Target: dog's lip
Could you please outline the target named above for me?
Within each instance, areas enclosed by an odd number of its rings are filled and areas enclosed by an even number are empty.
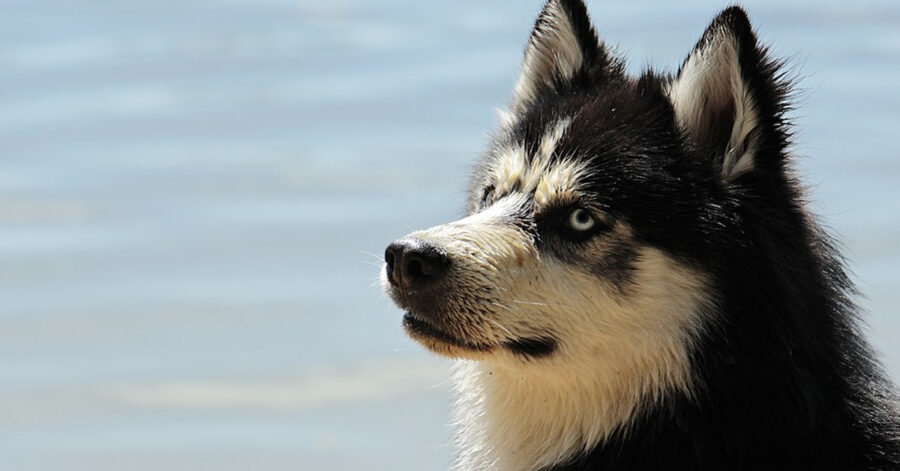
[[[482,352],[491,350],[493,347],[486,344],[478,344],[464,341],[450,334],[436,326],[434,324],[411,312],[406,312],[403,318],[403,325],[408,332],[413,338],[422,337],[465,349]]]

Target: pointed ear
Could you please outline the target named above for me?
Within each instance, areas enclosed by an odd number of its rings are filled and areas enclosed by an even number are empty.
[[[784,87],[777,81],[777,64],[765,58],[765,51],[759,47],[746,14],[740,7],[731,7],[720,13],[712,22],[682,66],[668,93],[673,106],[677,125],[694,147],[701,151],[712,152],[715,156],[715,164],[720,166],[722,181],[729,182],[758,167],[757,157],[767,138],[767,133],[779,134],[780,116],[783,109]]]
[[[596,33],[590,22],[585,5],[579,0],[548,0],[537,19],[526,50],[521,73],[516,85],[513,102],[513,109],[520,109],[535,101],[540,94],[549,90],[557,91],[577,79],[579,75],[590,74],[617,67],[598,40]]]

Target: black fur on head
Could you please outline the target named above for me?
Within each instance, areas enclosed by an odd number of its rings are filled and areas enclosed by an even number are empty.
[[[692,370],[696,387],[692,398],[674,393],[642,413],[618,433],[558,469],[577,470],[598,469],[899,469],[900,436],[891,389],[858,331],[856,309],[848,297],[853,291],[832,243],[804,208],[802,189],[789,172],[787,119],[789,87],[776,60],[759,44],[743,9],[731,6],[715,18],[675,76],[648,71],[636,78],[625,76],[621,63],[599,41],[580,0],[550,0],[539,16],[530,39],[511,108],[513,115],[498,131],[473,181],[469,211],[474,213],[499,198],[485,178],[489,162],[511,145],[524,145],[527,155],[533,155],[547,129],[560,119],[571,120],[550,159],[576,158],[590,163],[591,172],[584,184],[590,200],[613,218],[628,222],[638,243],[656,247],[711,276],[716,307],[692,348]],[[542,240],[538,226],[526,224]]]

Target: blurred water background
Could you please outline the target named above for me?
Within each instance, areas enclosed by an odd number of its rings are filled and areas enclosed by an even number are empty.
[[[396,236],[460,216],[466,175],[511,88],[529,30],[541,2],[304,0],[78,1],[0,1],[0,465],[2,470],[317,470],[322,469],[441,470],[450,462],[448,362],[432,358],[402,335],[399,314],[375,283],[383,247]],[[797,165],[812,188],[811,205],[840,236],[863,294],[871,339],[883,353],[890,375],[900,379],[900,160],[897,149],[900,113],[900,3],[893,1],[778,1],[747,3],[760,36],[798,67],[800,95]],[[722,3],[693,0],[685,2],[589,2],[600,35],[629,55],[632,72],[648,64],[674,70]]]

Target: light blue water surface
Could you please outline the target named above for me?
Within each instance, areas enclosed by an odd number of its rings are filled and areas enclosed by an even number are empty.
[[[24,0],[0,3],[0,345],[0,470],[151,470],[446,469],[450,459],[448,363],[431,357],[401,334],[399,313],[384,297],[376,281],[383,247],[396,236],[460,216],[466,176],[512,87],[525,41],[541,1],[503,2],[320,1],[252,0],[163,2],[152,0],[116,2]],[[897,150],[900,113],[900,3],[888,1],[761,1],[746,5],[762,37],[795,66],[800,83],[796,164],[811,188],[811,205],[843,242],[867,309],[870,338],[883,353],[890,375],[900,379],[900,241],[900,161]],[[723,2],[590,3],[600,34],[630,56],[629,69],[676,68]]]

